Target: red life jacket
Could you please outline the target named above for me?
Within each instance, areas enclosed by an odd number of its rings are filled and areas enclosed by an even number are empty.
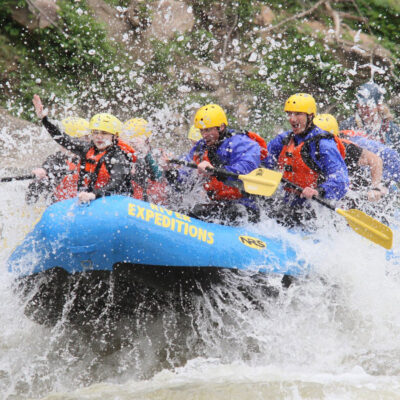
[[[133,194],[133,198],[140,200],[144,200],[156,204],[167,204],[167,193],[166,191],[167,185],[165,181],[154,181],[148,178],[147,183],[146,191],[145,192],[144,188],[132,180]],[[145,199],[145,193],[146,193],[147,199]]]
[[[353,137],[355,136],[359,136],[363,137],[368,138],[368,136],[365,132],[361,131],[347,130],[342,130],[338,133],[345,136],[349,136]]]
[[[379,130],[379,134],[377,135],[369,135],[364,131],[346,130],[342,130],[338,133],[347,136],[358,136],[373,140],[378,141],[381,143],[385,143],[385,134],[388,130],[390,125],[390,120],[382,120],[381,126]]]
[[[79,176],[79,163],[77,164],[73,163],[67,159],[66,161],[70,172],[65,175],[65,176],[56,188],[54,194],[56,201],[60,201],[76,197],[77,195],[77,188]]]
[[[213,176],[203,186],[209,196],[213,200],[232,200],[241,198],[243,195],[239,189],[225,184],[217,179],[217,178]],[[210,162],[208,155],[208,150],[205,150],[201,158],[198,154],[194,155],[193,159],[196,164],[198,164],[202,161],[206,161]]]
[[[248,131],[247,133],[246,131],[247,136],[252,140],[257,142],[259,145],[261,149],[261,160],[263,160],[267,157],[268,153],[268,150],[267,145],[264,139],[259,135],[257,133]]]
[[[278,166],[283,172],[283,177],[293,183],[303,188],[310,187],[314,189],[323,182],[320,169],[312,159],[306,145],[312,141],[317,141],[317,147],[319,144],[319,140],[326,138],[333,138],[342,157],[345,158],[345,146],[337,136],[324,134],[312,137],[296,146],[292,135],[288,135],[287,139],[278,158]]]
[[[94,177],[90,179],[85,176],[84,182],[84,186],[87,187],[92,186],[93,189],[98,189],[106,186],[109,181],[110,175],[106,167],[103,157],[105,157],[108,151],[108,148],[101,152],[96,155],[95,153],[96,151],[94,147],[91,147],[86,154],[84,162],[83,172],[87,174],[90,174]],[[131,159],[133,163],[136,162],[136,158],[134,149],[126,143],[119,139],[118,138],[116,145]],[[95,179],[94,185],[91,181],[91,179]]]

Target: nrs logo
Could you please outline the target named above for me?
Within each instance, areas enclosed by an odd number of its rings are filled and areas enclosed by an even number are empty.
[[[240,239],[241,243],[249,247],[260,250],[261,249],[266,248],[266,243],[259,239],[253,237],[247,236],[239,236],[239,241]]]

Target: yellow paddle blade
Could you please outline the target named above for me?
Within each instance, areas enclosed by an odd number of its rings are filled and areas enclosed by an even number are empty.
[[[393,233],[391,229],[387,226],[375,219],[361,211],[356,209],[344,210],[338,208],[334,211],[346,218],[347,222],[353,230],[362,236],[383,247],[387,249],[391,249],[393,240]]]
[[[239,175],[238,178],[243,181],[245,192],[252,194],[266,196],[271,196],[276,190],[279,185],[282,178],[282,173],[281,173],[263,168],[259,168],[254,170],[250,173],[246,175]]]

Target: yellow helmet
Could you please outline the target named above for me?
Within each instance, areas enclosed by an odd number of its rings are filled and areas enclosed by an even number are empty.
[[[222,124],[228,125],[228,123],[226,115],[222,108],[218,105],[214,104],[209,104],[200,108],[196,113],[194,120],[194,126],[199,129],[205,129],[214,127],[218,127]]]
[[[333,115],[329,114],[319,114],[313,119],[313,123],[318,127],[326,131],[335,135],[339,135],[339,128],[338,123],[336,119]]]
[[[123,132],[125,137],[129,139],[136,137],[143,136],[149,137],[152,133],[148,126],[148,121],[142,118],[132,118],[124,123],[123,128]]]
[[[202,136],[200,132],[200,129],[196,128],[193,124],[190,129],[188,134],[188,138],[192,140],[197,142],[198,141],[202,139]]]
[[[106,132],[114,135],[118,135],[122,130],[122,124],[120,120],[114,116],[108,113],[101,113],[93,116],[90,121],[89,126],[89,130],[98,130]]]
[[[298,93],[289,97],[286,102],[284,108],[284,112],[303,112],[307,114],[312,114],[317,115],[317,108],[316,103],[314,99],[311,95],[303,93]]]
[[[61,123],[64,129],[65,133],[69,135],[70,136],[79,138],[86,135],[90,134],[89,126],[89,122],[86,120],[82,118],[74,117],[69,117],[62,120]]]

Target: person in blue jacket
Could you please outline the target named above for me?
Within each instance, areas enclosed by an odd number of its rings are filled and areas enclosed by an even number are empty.
[[[254,222],[259,221],[259,210],[253,198],[242,191],[241,181],[218,174],[214,168],[237,174],[247,174],[260,166],[261,156],[261,148],[257,142],[249,137],[247,132],[240,132],[228,128],[228,122],[225,112],[219,105],[209,104],[200,108],[197,112],[194,119],[194,126],[199,129],[202,137],[184,158],[188,162],[195,162],[197,166],[197,175],[203,178],[203,186],[210,201],[205,204],[197,204],[191,211],[191,215],[206,220],[217,220],[221,222],[234,223],[239,222],[244,217],[248,217],[249,221]],[[182,188],[189,179],[190,172],[186,167],[179,170],[168,170],[167,179],[177,188]]]
[[[340,137],[343,137],[353,142],[362,148],[366,149],[380,157],[383,162],[383,175],[382,177],[383,185],[380,190],[381,190],[387,194],[387,189],[394,188],[396,183],[400,182],[400,156],[398,152],[384,144],[374,140],[372,140],[362,136],[354,136],[348,133],[350,131],[340,131]]]
[[[310,94],[298,93],[289,97],[284,106],[292,130],[281,133],[268,143],[268,157],[262,162],[266,168],[279,170],[283,172],[283,177],[302,188],[301,193],[288,189],[284,199],[284,203],[280,205],[282,212],[278,212],[277,219],[287,225],[294,225],[301,224],[305,219],[309,219],[316,215],[307,211],[310,204],[306,201],[316,196],[331,200],[339,200],[346,194],[349,184],[348,171],[344,161],[344,146],[335,136],[315,126],[313,120],[317,113],[316,102]]]
[[[384,102],[384,98],[385,90],[374,82],[367,82],[359,87],[356,94],[357,102],[357,110],[355,114],[344,121],[340,122],[340,130],[345,131],[349,130],[354,132],[354,133],[385,144],[395,149],[400,155],[400,127],[393,122],[391,117]]]

